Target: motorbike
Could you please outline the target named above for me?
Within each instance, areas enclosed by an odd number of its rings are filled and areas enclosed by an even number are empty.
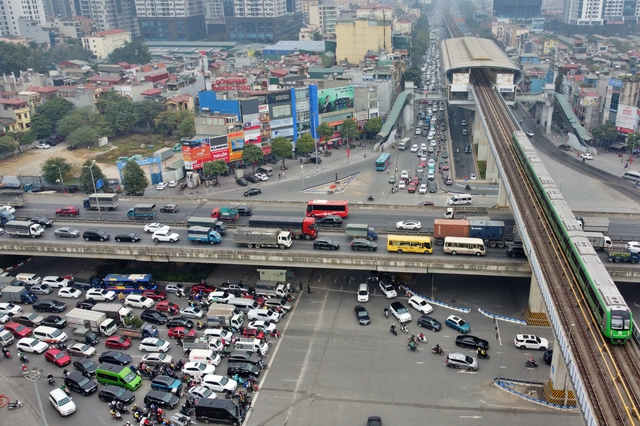
[[[470,190],[471,189],[470,185],[466,184],[468,185],[465,185],[465,190]]]
[[[15,401],[17,402],[9,402],[7,405],[8,409],[11,410],[15,409],[20,408],[24,405],[23,404],[21,401],[17,400]]]
[[[479,349],[477,352],[477,354],[478,358],[483,359],[490,359],[490,355],[484,350]]]
[[[389,310],[388,308],[384,308],[384,314],[386,318],[389,318]]]
[[[393,334],[397,336],[397,333],[395,325],[391,325],[393,326],[390,326],[390,330]]]
[[[11,354],[9,350],[4,349],[3,352],[2,350],[5,359],[12,359]]]
[[[413,343],[417,345],[418,341],[417,342],[417,337],[415,335],[411,335],[408,339],[409,344],[410,343]]]
[[[55,385],[55,381],[52,375],[50,373],[47,378],[48,380],[49,385],[53,386]]]
[[[444,355],[444,350],[440,347],[438,347],[434,346],[433,348],[432,346],[432,352],[433,354],[442,355],[440,356]]]
[[[418,347],[415,342],[413,342],[413,341],[409,343],[407,347],[408,349],[414,351],[418,351]]]
[[[19,359],[21,362],[28,363],[29,361],[29,360],[25,354],[21,352],[18,352]]]
[[[55,348],[61,351],[65,350],[67,347],[67,345],[66,344],[62,342],[58,342],[53,345]]]
[[[537,368],[538,366],[537,360],[536,362],[533,358],[534,357],[529,357],[529,358],[525,363],[526,367],[533,368]]]
[[[66,385],[62,385],[61,388],[67,395],[70,395],[71,393],[69,389]]]
[[[118,420],[120,420],[122,416],[121,415],[117,410],[113,409],[110,412],[111,415],[113,419]]]
[[[264,361],[260,360],[259,360],[257,365],[262,369],[263,369],[263,370],[268,368],[268,366]]]
[[[368,198],[368,201],[374,201],[374,198],[371,194]]]
[[[425,335],[422,333],[421,332],[418,336],[418,341],[421,343],[427,343],[427,339]]]
[[[67,377],[69,373],[70,372],[66,369],[64,369],[62,373],[63,378],[67,378]]]
[[[401,323],[400,328],[400,330],[406,334],[410,333],[409,332],[408,328],[404,325],[406,324]]]

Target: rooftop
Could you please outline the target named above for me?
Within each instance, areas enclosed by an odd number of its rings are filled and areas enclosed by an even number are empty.
[[[111,35],[119,34],[124,33],[129,33],[128,31],[121,29],[111,29],[113,30],[108,30],[95,33],[89,37],[103,37]]]

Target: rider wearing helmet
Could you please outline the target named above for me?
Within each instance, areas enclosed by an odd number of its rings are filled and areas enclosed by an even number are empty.
[[[396,332],[396,328],[395,324],[392,324],[390,328],[392,332]]]
[[[434,351],[437,353],[439,353],[441,349],[439,345],[440,344],[436,344],[434,348]]]

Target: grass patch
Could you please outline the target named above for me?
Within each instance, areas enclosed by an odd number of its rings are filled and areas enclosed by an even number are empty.
[[[487,162],[485,161],[478,161],[477,164],[479,179],[483,180],[486,178],[486,174]]]
[[[96,157],[97,162],[110,165],[115,164],[119,157],[130,157],[138,153],[144,157],[148,157],[152,156],[154,152],[162,148],[173,146],[176,142],[175,138],[166,140],[160,135],[146,134],[131,134],[133,135],[124,136],[111,139],[108,145],[99,149],[105,149],[105,152]],[[151,148],[148,146],[154,146]]]

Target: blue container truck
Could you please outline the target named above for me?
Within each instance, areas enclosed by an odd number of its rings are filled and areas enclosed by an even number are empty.
[[[220,234],[212,228],[208,227],[196,226],[192,226],[187,229],[188,235],[188,240],[194,243],[202,243],[217,244],[221,242],[222,238]]]

